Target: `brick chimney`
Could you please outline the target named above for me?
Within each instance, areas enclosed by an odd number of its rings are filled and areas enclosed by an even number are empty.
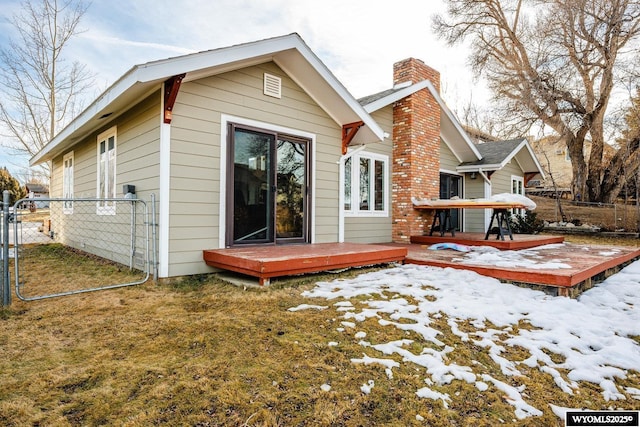
[[[392,211],[393,215],[392,238],[394,242],[408,243],[411,235],[421,235],[430,229],[432,218],[431,214],[413,209],[411,197],[426,198],[439,198],[440,107],[427,87],[396,102],[393,107],[393,154],[392,177]],[[417,59],[409,58],[394,64],[394,85],[409,82],[414,84],[428,79],[439,92],[440,86],[440,73]]]

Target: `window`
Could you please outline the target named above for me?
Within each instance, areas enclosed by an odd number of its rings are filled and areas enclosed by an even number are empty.
[[[98,136],[97,145],[97,163],[98,167],[97,184],[97,199],[108,199],[116,197],[116,127],[114,127],[103,133]],[[99,200],[97,207],[97,215],[115,215],[115,201]]]
[[[65,199],[71,199],[74,195],[73,191],[74,185],[74,153],[70,152],[63,156],[63,192],[62,197]],[[63,203],[63,214],[73,214],[73,201],[69,200],[65,200]]]
[[[373,216],[383,216],[388,215],[388,156],[364,152],[360,152],[348,158],[343,162],[344,172],[344,212],[354,215]]]
[[[513,194],[524,195],[524,178],[520,176],[515,176],[511,175],[511,193]],[[522,209],[513,209],[511,214],[518,215],[522,215],[526,212]]]

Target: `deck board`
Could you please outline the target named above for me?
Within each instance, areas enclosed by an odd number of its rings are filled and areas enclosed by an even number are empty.
[[[508,239],[500,240],[492,236],[485,240],[485,233],[481,233],[457,232],[455,236],[441,236],[437,235],[429,236],[411,236],[410,241],[416,244],[430,245],[438,243],[456,243],[471,246],[491,246],[503,250],[511,250],[526,249],[550,244],[561,243],[564,241],[564,237],[560,236],[546,235],[537,234],[533,235],[527,234],[513,234],[513,240]]]
[[[325,244],[314,244],[275,246],[262,246],[240,247],[204,251],[203,257],[208,266],[233,271],[259,278],[261,284],[268,283],[269,278],[333,270],[337,269],[404,261],[408,251],[407,247],[348,243],[329,243]]]
[[[640,249],[633,247],[617,247],[589,245],[563,244],[540,246],[559,242],[551,236],[538,235],[534,236],[516,235],[515,242],[536,243],[533,247],[527,245],[527,251],[538,263],[557,262],[567,264],[569,268],[557,268],[541,269],[507,266],[472,264],[469,259],[465,259],[465,253],[452,250],[429,250],[430,242],[423,244],[396,244],[392,243],[380,245],[347,243],[336,243],[272,246],[250,246],[202,251],[204,260],[210,266],[258,278],[260,285],[267,285],[271,278],[396,262],[402,262],[448,268],[466,269],[507,282],[534,286],[556,295],[575,296],[605,277],[616,272],[623,266],[640,258]],[[471,243],[495,246],[502,250],[514,249],[501,245],[510,242],[493,240],[484,241],[483,236]],[[432,237],[434,243],[450,242],[469,244],[462,238],[469,233],[460,233],[456,238]]]
[[[405,262],[409,263],[471,270],[483,275],[493,277],[500,280],[565,288],[570,288],[592,279],[608,271],[640,258],[640,249],[633,247],[617,247],[590,245],[564,244],[535,250],[534,260],[539,263],[558,262],[569,265],[571,268],[541,269],[475,264],[468,262],[461,262],[466,258],[464,253],[451,250],[429,250],[426,245],[410,245],[408,257]]]

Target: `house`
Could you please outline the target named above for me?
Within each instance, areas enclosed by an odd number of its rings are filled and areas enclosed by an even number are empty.
[[[556,189],[570,191],[572,185],[573,175],[571,161],[567,151],[566,145],[562,139],[556,136],[547,136],[532,142],[532,146],[546,174],[546,179],[536,175],[530,182],[530,187],[536,187],[539,189]],[[590,151],[590,144],[586,143],[586,147]]]
[[[49,189],[47,186],[40,183],[34,183],[32,182],[25,184],[26,194],[27,192],[27,198],[33,200],[31,203],[33,207],[40,208],[48,208],[50,204],[46,201],[39,201],[36,199],[45,199],[49,198]]]
[[[491,141],[485,137],[482,143],[475,143],[456,118],[439,95],[439,73],[418,60],[409,58],[394,65],[394,88],[359,100],[380,123],[393,122],[394,148],[391,155],[395,167],[399,163],[413,165],[408,175],[404,170],[394,171],[393,184],[394,202],[394,224],[405,223],[404,219],[413,217],[416,224],[408,230],[396,229],[393,233],[393,241],[404,241],[405,235],[421,235],[428,224],[412,209],[407,195],[411,193],[411,197],[423,197],[420,193],[442,199],[457,198],[487,198],[495,194],[512,193],[524,195],[526,182],[536,175],[545,176],[531,147],[525,138],[508,141]],[[452,225],[461,231],[474,232],[484,232],[490,223],[491,212],[487,210],[466,210],[452,213]],[[413,181],[405,182],[410,176]],[[413,191],[401,191],[408,188]]]
[[[482,152],[472,143],[438,94],[439,73],[412,58],[395,64],[393,89],[357,101],[296,33],[279,37],[152,62],[133,67],[31,159],[31,164],[52,161],[51,195],[77,197],[122,197],[122,185],[135,185],[138,198],[148,200],[153,192],[158,200],[158,257],[160,278],[212,272],[202,259],[202,250],[250,245],[299,244],[343,242],[365,243],[408,242],[411,235],[426,232],[431,220],[413,207],[411,197],[483,196],[510,188],[509,175],[530,173],[529,150],[521,149],[498,164],[481,164]],[[464,218],[459,226],[467,230],[486,226]],[[101,210],[100,215],[116,215],[116,211]],[[509,167],[506,179],[497,173]]]
[[[536,175],[529,183],[529,187],[536,188],[537,186],[538,192],[548,194],[553,190],[553,194],[557,192],[568,197],[572,195],[573,185],[573,172],[571,159],[567,149],[565,139],[556,135],[544,137],[532,142],[532,146],[537,157],[540,161],[546,175]],[[605,163],[611,159],[615,153],[615,149],[609,144],[604,144],[603,148],[604,152],[604,159]],[[588,159],[591,152],[591,141],[587,139],[584,142],[583,152],[585,159]]]

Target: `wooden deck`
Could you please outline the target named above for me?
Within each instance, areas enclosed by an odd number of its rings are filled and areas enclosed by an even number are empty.
[[[491,246],[503,250],[513,250],[526,249],[549,244],[561,243],[565,240],[563,236],[543,235],[513,234],[513,240],[506,238],[503,240],[496,239],[495,236],[490,236],[488,240],[485,240],[485,233],[456,233],[454,237],[445,235],[446,236],[411,236],[411,243],[426,245],[430,245],[438,243],[456,243],[471,246]]]
[[[325,244],[309,244],[278,246],[261,246],[239,247],[204,251],[203,257],[207,265],[218,268],[244,274],[258,278],[260,285],[268,285],[271,278],[339,269],[404,261],[408,251],[407,246],[396,246],[344,243],[329,243]]]
[[[425,244],[365,244],[343,243],[312,244],[277,246],[251,246],[203,251],[203,257],[207,265],[257,278],[260,285],[268,285],[271,278],[335,270],[346,268],[400,262],[434,266],[445,268],[467,269],[499,280],[542,290],[550,294],[574,297],[633,261],[640,259],[640,248],[563,244],[539,247],[559,242],[556,237],[540,235],[533,236],[519,235],[514,236],[514,241],[471,239],[468,233],[461,233],[449,241],[442,237],[418,238]],[[502,250],[513,249],[527,249],[517,256],[528,257],[539,265],[547,263],[561,263],[567,268],[531,268],[512,264],[505,253],[505,262],[502,267],[496,262],[489,265],[476,262],[464,253],[452,250],[428,250],[431,243],[452,242],[473,246],[490,245]]]
[[[560,245],[528,251],[530,258],[538,264],[551,263],[561,263],[570,267],[541,269],[510,266],[508,261],[503,266],[480,264],[475,264],[466,259],[465,253],[452,250],[431,250],[425,245],[412,244],[409,248],[409,252],[404,262],[439,267],[471,270],[483,275],[496,278],[500,280],[543,290],[549,294],[575,297],[581,292],[588,289],[608,276],[617,272],[628,263],[640,259],[640,249],[633,247],[619,247],[588,245],[568,244]]]

